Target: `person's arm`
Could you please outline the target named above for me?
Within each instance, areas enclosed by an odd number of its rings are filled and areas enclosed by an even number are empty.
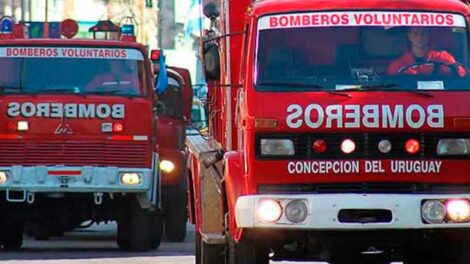
[[[457,62],[453,56],[453,55],[446,51],[442,51],[437,53],[436,54],[436,58],[433,58],[433,61],[434,60],[448,64],[451,64],[456,65],[457,74],[461,77],[468,75],[466,70],[461,64]],[[448,70],[447,71],[443,69],[444,72],[447,72]]]

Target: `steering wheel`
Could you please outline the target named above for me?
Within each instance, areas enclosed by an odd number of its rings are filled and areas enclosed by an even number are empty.
[[[422,65],[427,65],[431,64],[433,65],[433,69],[432,74],[434,75],[438,75],[440,66],[441,67],[442,66],[448,67],[446,68],[450,69],[451,75],[453,77],[459,77],[458,70],[458,64],[456,63],[448,63],[436,61],[423,61],[425,62],[420,62],[401,67],[398,71],[398,73],[403,74],[407,70],[414,67],[418,67]]]

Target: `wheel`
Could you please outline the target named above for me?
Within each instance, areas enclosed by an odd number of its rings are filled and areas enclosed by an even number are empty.
[[[136,251],[140,252],[149,251],[152,247],[152,242],[151,221],[152,215],[149,209],[142,209],[136,199],[134,197],[124,202],[123,213],[118,221],[118,230],[117,243],[119,247],[125,250]]]
[[[2,225],[3,227],[0,234],[1,235],[0,240],[0,244],[2,244],[4,249],[7,250],[16,250],[21,248],[23,241],[24,228],[25,226],[24,222],[16,220],[8,221]]]
[[[229,235],[228,244],[226,250],[226,256],[225,264],[269,264],[269,248],[263,246],[251,241],[246,241],[242,240],[237,243],[233,239],[227,231],[228,237]]]
[[[151,224],[150,230],[152,235],[151,238],[151,249],[154,250],[158,249],[161,243],[161,241],[163,230],[163,217],[160,209],[155,209],[155,210],[151,212],[151,220],[150,224]]]
[[[165,222],[165,234],[170,242],[183,242],[186,236],[187,217],[187,198],[186,193],[182,191],[178,191],[178,193],[170,196],[167,202],[165,202],[166,208],[164,208]]]
[[[224,263],[224,254],[225,246],[221,245],[209,245],[202,241],[201,236],[196,230],[195,240],[195,244],[196,252],[195,251],[196,259],[196,264],[207,264],[220,263]]]

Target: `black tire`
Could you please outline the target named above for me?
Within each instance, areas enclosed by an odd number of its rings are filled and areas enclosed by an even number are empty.
[[[164,208],[165,220],[165,234],[170,242],[181,242],[185,240],[187,229],[187,220],[188,216],[187,209],[187,197],[185,192],[181,190],[173,195],[169,195],[168,200],[164,203],[166,207]]]
[[[224,257],[225,246],[223,245],[209,245],[202,241],[201,236],[196,230],[195,239],[195,243],[196,253],[195,251],[196,259],[196,264],[203,264],[224,263],[224,261],[225,255]]]
[[[251,241],[246,241],[242,240],[237,243],[233,239],[227,232],[228,237],[229,235],[228,244],[226,250],[226,264],[269,264],[269,248],[260,245],[255,242]]]
[[[151,249],[154,250],[158,249],[161,243],[163,230],[163,217],[160,209],[155,209],[155,210],[151,212],[151,226],[150,230],[152,234],[151,241]]]
[[[124,200],[124,209],[120,218],[118,221],[118,228],[117,243],[119,247],[125,250],[140,252],[149,251],[152,247],[151,218],[153,218],[149,209],[142,209],[137,201],[133,196],[127,201]]]
[[[2,244],[4,249],[7,250],[16,250],[20,249],[23,243],[24,226],[25,226],[23,222],[19,221],[8,221],[3,227],[0,244]]]

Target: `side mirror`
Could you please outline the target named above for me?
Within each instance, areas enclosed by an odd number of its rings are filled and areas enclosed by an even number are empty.
[[[220,78],[220,54],[218,45],[214,43],[205,43],[204,46],[204,64],[205,76],[207,80],[212,81],[218,81]]]
[[[220,4],[215,2],[211,2],[207,3],[204,3],[203,10],[203,14],[207,17],[211,19],[214,19],[220,16]]]

